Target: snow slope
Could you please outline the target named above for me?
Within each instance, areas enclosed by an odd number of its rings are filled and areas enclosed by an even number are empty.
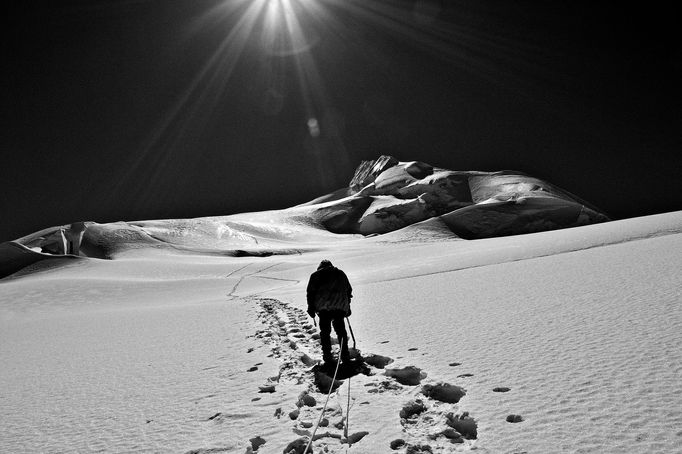
[[[453,171],[435,167],[419,161],[402,162],[391,156],[382,156],[375,160],[362,162],[348,186],[304,204],[281,210],[201,218],[109,223],[77,222],[67,226],[55,226],[0,245],[0,278],[10,275],[33,263],[65,259],[65,254],[109,259],[131,249],[158,249],[207,255],[244,256],[284,255],[309,251],[328,243],[348,240],[359,234],[368,236],[395,232],[418,223],[428,222],[429,226],[421,226],[419,230],[436,228],[442,236],[449,238],[477,239],[521,234],[579,226],[607,221],[608,217],[590,204],[548,182],[514,171],[485,172],[475,171]]]
[[[326,397],[314,384],[307,360],[321,355],[304,310],[306,280],[321,258],[328,258],[347,272],[354,287],[352,326],[361,353],[392,358],[390,365],[350,379],[349,447],[336,424],[347,418],[348,380],[331,395],[328,426],[318,429],[313,451],[372,453],[473,451],[496,453],[549,452],[677,452],[682,438],[682,276],[682,212],[523,235],[466,241],[455,237],[439,217],[379,236],[335,235],[290,214],[267,212],[241,215],[241,228],[223,231],[224,244],[204,240],[220,225],[209,218],[195,221],[144,222],[104,227],[109,260],[91,258],[39,261],[0,281],[0,452],[187,452],[282,453],[291,442],[310,435]],[[433,390],[453,390],[456,385],[467,393],[457,402],[442,402]],[[423,377],[419,385],[404,385],[395,376],[418,367]],[[303,392],[316,399],[313,406],[297,406]],[[393,451],[389,444],[400,438],[407,444]],[[453,425],[465,438],[451,440]],[[507,422],[509,415],[520,415],[520,422]]]

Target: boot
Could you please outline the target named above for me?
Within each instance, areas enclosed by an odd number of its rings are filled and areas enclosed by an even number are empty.
[[[326,364],[332,364],[336,362],[331,352],[323,352],[323,362]]]

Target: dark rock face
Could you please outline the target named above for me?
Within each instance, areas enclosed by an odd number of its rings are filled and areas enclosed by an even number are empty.
[[[401,162],[390,156],[382,156],[373,161],[363,161],[357,169],[348,189],[349,196],[313,210],[312,216],[325,227],[335,233],[383,234],[429,219],[438,218],[456,235],[466,240],[537,232],[585,225],[610,220],[605,214],[572,194],[545,181],[514,171],[485,172],[471,171],[455,171],[437,168],[422,162]]]
[[[387,169],[397,165],[399,161],[395,157],[383,155],[379,158],[372,161],[362,161],[360,165],[357,168],[349,186],[354,193],[359,191],[368,184],[372,183],[376,178],[379,175]]]

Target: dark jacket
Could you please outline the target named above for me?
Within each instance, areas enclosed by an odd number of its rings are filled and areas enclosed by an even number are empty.
[[[311,276],[307,288],[307,294],[308,312],[310,316],[324,310],[338,310],[343,311],[346,316],[350,316],[350,300],[352,297],[352,288],[346,275],[343,271],[333,266],[329,266],[315,271]]]

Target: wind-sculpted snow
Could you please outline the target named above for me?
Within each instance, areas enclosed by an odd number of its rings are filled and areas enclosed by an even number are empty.
[[[607,216],[577,197],[549,183],[519,172],[507,171],[494,172],[458,171],[436,168],[421,162],[401,162],[391,157],[382,156],[375,161],[367,161],[359,166],[349,187],[348,196],[325,204],[313,212],[313,216],[329,230],[339,233],[383,234],[432,218],[440,217],[454,235],[466,239],[475,239],[520,234],[578,226],[607,221]]]
[[[402,162],[391,156],[382,156],[375,160],[360,163],[348,187],[287,209],[201,218],[107,223],[87,222],[49,228],[19,239],[0,248],[0,278],[11,274],[31,264],[64,255],[75,255],[109,259],[141,249],[154,249],[167,252],[227,256],[263,256],[297,254],[321,249],[331,244],[370,236],[392,234],[386,237],[388,242],[442,239],[476,239],[521,234],[579,226],[609,220],[606,215],[573,195],[549,183],[522,173],[509,171],[491,172],[446,170],[418,161]],[[81,238],[75,253],[65,245],[74,238]],[[82,230],[74,230],[77,224]]]

